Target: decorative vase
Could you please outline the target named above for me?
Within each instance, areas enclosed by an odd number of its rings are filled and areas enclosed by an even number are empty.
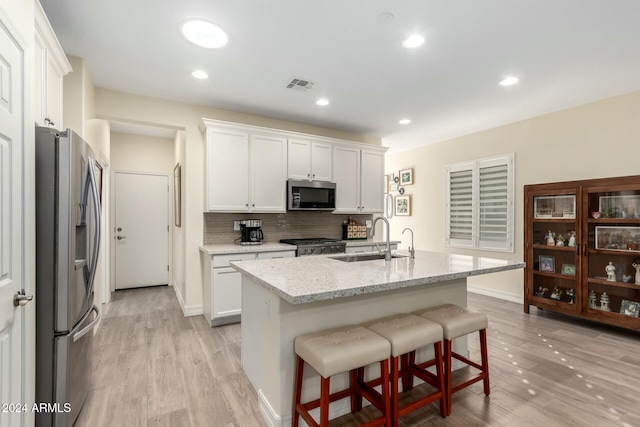
[[[597,306],[596,304],[597,296],[595,292],[596,291],[590,290],[588,294],[588,304],[589,308],[597,309]]]
[[[603,292],[601,296],[600,301],[601,304],[600,309],[603,311],[610,311],[609,304],[609,298],[606,292]]]
[[[608,262],[610,263],[605,267],[605,270],[607,274],[607,281],[616,281],[616,277],[615,273],[616,269],[612,262]]]
[[[640,285],[640,263],[633,263],[632,265],[636,270],[635,279],[635,283],[636,285]]]

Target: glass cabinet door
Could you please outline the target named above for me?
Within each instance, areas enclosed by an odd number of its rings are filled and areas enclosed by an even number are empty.
[[[640,328],[640,248],[640,188],[636,185],[619,185],[621,186],[591,187],[583,188],[583,232],[587,237],[585,244],[586,260],[583,271],[586,281],[584,308],[591,315],[604,317],[607,322],[636,329]]]
[[[576,189],[567,189],[546,193],[534,192],[529,197],[530,221],[526,236],[528,249],[527,257],[528,304],[544,307],[552,307],[556,310],[570,312],[580,311],[580,261],[578,256],[580,247],[580,229],[576,213],[577,203]]]

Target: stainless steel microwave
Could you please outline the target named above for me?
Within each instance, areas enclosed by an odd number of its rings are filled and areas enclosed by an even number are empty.
[[[335,206],[336,184],[332,182],[318,181],[309,181],[287,180],[287,209],[291,211],[331,211],[335,210]]]

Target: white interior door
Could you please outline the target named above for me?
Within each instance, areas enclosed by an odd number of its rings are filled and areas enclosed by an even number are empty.
[[[22,345],[28,332],[35,340],[35,330],[25,330],[23,308],[14,306],[14,295],[25,287],[23,280],[25,233],[23,195],[25,191],[23,180],[23,160],[25,147],[23,123],[24,114],[23,85],[24,74],[22,49],[7,30],[8,19],[0,12],[0,380],[0,402],[4,405],[0,412],[0,426],[21,426],[21,412],[25,411],[21,404],[27,405],[25,398],[25,370],[30,368],[23,362],[30,359]],[[5,408],[5,404],[15,406]]]
[[[116,289],[122,289],[169,284],[169,175],[161,175],[127,172],[115,172],[115,269]]]

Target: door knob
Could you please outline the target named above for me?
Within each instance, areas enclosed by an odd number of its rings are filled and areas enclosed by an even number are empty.
[[[118,241],[119,240],[126,239],[126,236],[117,236]]]
[[[20,290],[22,291],[16,291],[14,295],[14,299],[13,304],[15,307],[19,306],[23,306],[25,305],[32,300],[33,300],[33,295],[25,295],[24,290]]]
[[[123,228],[119,227],[117,229],[118,232],[122,231],[122,229]]]

